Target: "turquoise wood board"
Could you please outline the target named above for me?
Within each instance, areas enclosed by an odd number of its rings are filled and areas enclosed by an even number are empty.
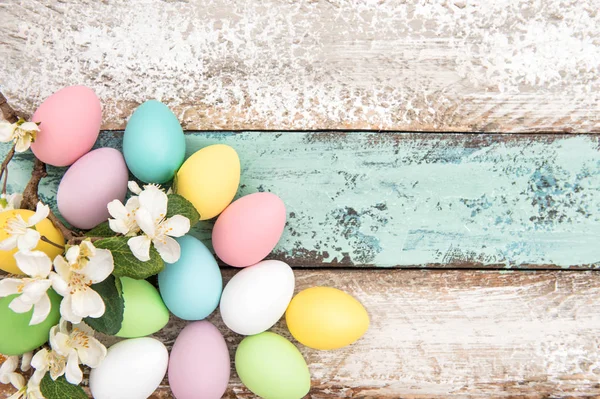
[[[260,191],[270,191],[282,197],[288,211],[287,228],[272,257],[284,260],[295,266],[318,267],[329,266],[541,268],[594,268],[600,266],[600,139],[594,135],[486,135],[462,134],[265,132],[221,133],[194,132],[187,134],[187,156],[209,144],[226,143],[238,151],[242,164],[242,177],[238,196]],[[31,154],[17,155],[10,167],[9,189],[21,191],[29,177],[33,162]],[[42,198],[52,204],[64,168],[49,168],[49,177],[43,180]],[[120,148],[122,132],[103,132],[96,146]],[[209,245],[212,222],[202,222],[192,233]],[[2,145],[2,153],[7,151],[8,145]]]

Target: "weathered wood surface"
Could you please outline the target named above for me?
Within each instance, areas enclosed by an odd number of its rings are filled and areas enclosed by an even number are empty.
[[[209,144],[226,142],[238,151],[242,165],[240,195],[266,190],[278,194],[285,202],[288,212],[288,226],[273,256],[298,266],[469,267],[500,268],[598,267],[600,263],[600,135],[473,135],[465,134],[269,133],[251,132],[236,134],[214,133],[193,133],[187,135],[188,155]],[[20,192],[32,171],[32,155],[18,155],[10,167],[9,188]],[[64,169],[49,168],[50,175],[42,184],[42,198],[55,205],[55,193]],[[122,133],[112,132],[101,134],[97,146],[120,147]],[[209,245],[212,222],[199,224],[194,234]]]
[[[95,89],[103,102],[105,129],[121,129],[137,104],[149,98],[160,98],[173,108],[187,129],[358,129],[528,132],[533,131],[600,132],[600,19],[597,0],[418,1],[414,0],[353,1],[349,0],[246,0],[124,1],[0,0],[0,84],[12,103],[30,114],[43,98],[66,85],[85,84]]]
[[[450,396],[468,398],[523,398],[600,397],[600,274],[595,272],[557,271],[534,272],[474,271],[419,271],[415,270],[373,271],[333,271],[295,270],[297,291],[315,285],[326,285],[340,288],[355,296],[369,311],[372,323],[368,332],[361,340],[349,347],[333,351],[312,350],[298,344],[310,368],[313,388],[309,398],[441,398]],[[172,317],[170,323],[156,336],[170,348],[185,323]],[[241,337],[229,331],[216,313],[209,318],[225,335],[232,357]],[[228,398],[255,398],[242,385],[233,370]],[[153,398],[171,398],[165,378],[163,387]],[[273,330],[290,338],[282,320]],[[223,272],[227,281],[234,273],[230,268]],[[105,338],[107,344],[115,341]]]

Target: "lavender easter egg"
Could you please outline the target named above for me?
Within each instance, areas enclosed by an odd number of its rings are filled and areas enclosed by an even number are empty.
[[[32,121],[39,122],[40,131],[30,147],[37,158],[46,163],[55,166],[67,166],[72,164],[92,148],[98,136],[102,119],[100,101],[92,89],[82,86],[71,86],[62,89],[53,94],[44,101],[34,113]]]
[[[176,399],[194,399],[198,398],[211,399],[220,399],[226,391],[230,375],[230,361],[228,349],[225,340],[217,328],[207,321],[197,321],[186,326],[180,333],[173,346],[170,357],[168,371],[169,385]]]
[[[286,219],[286,210],[282,200],[274,194],[267,192],[259,192],[242,197],[231,204],[220,214],[214,226],[212,234],[212,244],[217,255],[221,260],[229,265],[237,267],[244,267],[256,264],[267,256],[277,244],[284,230]]]
[[[101,148],[90,152],[79,159],[67,170],[60,183],[57,194],[58,209],[63,217],[73,226],[82,229],[90,229],[107,220],[109,216],[106,204],[116,199],[123,201],[127,192],[128,172],[123,156],[119,151],[111,148]]]

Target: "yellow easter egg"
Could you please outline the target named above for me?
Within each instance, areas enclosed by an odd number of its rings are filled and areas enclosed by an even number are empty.
[[[327,350],[341,348],[358,340],[367,330],[369,326],[369,317],[363,305],[350,295],[340,290],[329,287],[312,287],[302,291],[293,298],[286,311],[286,320],[289,330],[295,339],[304,345],[316,349]]]
[[[35,225],[35,228],[39,233],[58,245],[65,246],[65,241],[63,235],[58,229],[56,229],[50,220],[46,218]],[[11,210],[0,213],[0,242],[10,237],[6,229],[8,220],[19,215],[27,222],[30,217],[34,215],[33,211],[22,209]],[[0,250],[0,269],[13,274],[23,274],[17,266],[15,259],[13,255],[19,250],[16,248],[8,251]],[[58,255],[62,254],[64,250],[40,240],[35,250],[39,250],[47,254],[52,260]]]
[[[238,155],[232,147],[222,144],[216,144],[204,148],[196,152],[185,161],[177,173],[175,180],[175,192],[185,198],[193,204],[200,215],[200,220],[208,220],[220,214],[232,201],[237,191],[240,179],[240,163]]]

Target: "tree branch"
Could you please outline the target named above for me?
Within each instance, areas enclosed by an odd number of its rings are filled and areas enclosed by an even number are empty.
[[[5,119],[10,123],[14,123],[18,121],[20,117],[27,119],[26,115],[22,113],[16,111],[9,105],[5,96],[0,91],[0,109]]]

